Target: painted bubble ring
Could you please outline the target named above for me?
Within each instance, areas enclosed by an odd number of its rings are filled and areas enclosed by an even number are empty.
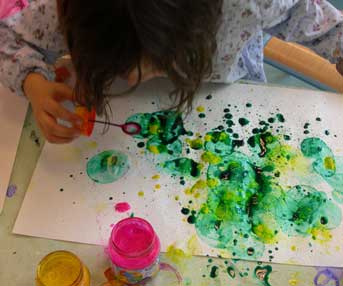
[[[115,150],[106,150],[96,155],[89,160],[87,164],[87,176],[95,182],[101,184],[107,184],[112,183],[116,181],[125,175],[129,169],[130,165],[129,164],[129,160],[127,155],[119,151]]]

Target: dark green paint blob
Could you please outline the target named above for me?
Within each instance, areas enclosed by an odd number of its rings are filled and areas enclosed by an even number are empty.
[[[198,117],[202,119],[206,117],[207,116],[203,113],[199,113]]]
[[[244,118],[239,118],[239,120],[238,120],[240,125],[243,126],[245,126],[249,124],[250,122],[248,119]]]
[[[329,130],[325,130],[324,134],[325,132],[325,135],[329,136],[330,134]]]
[[[139,142],[138,144],[137,142],[137,147],[140,148],[144,148],[145,147],[145,143],[143,142]]]
[[[190,215],[187,219],[187,222],[190,224],[195,224],[197,219],[195,214]]]
[[[305,123],[304,125],[304,129],[308,129],[310,127],[310,123]]]
[[[87,174],[94,182],[102,184],[108,184],[113,182],[117,180],[123,176],[127,172],[129,168],[129,164],[128,157],[124,154],[118,151],[114,150],[109,150],[100,153],[93,157],[87,163]]]
[[[227,112],[224,116],[224,118],[229,119],[227,120],[231,120],[233,118],[232,114],[228,113]]]
[[[317,121],[319,122],[323,120],[319,117],[317,117],[316,120]]]
[[[235,125],[233,121],[231,120],[227,120],[229,121],[226,121],[227,126],[230,128]]]
[[[214,97],[210,94],[206,96],[207,101],[208,100],[210,100]]]
[[[291,137],[288,135],[284,135],[283,138],[284,136],[284,140],[289,141],[291,140]]]
[[[227,267],[227,272],[229,276],[233,279],[236,277],[235,269],[231,266]]]
[[[218,270],[220,269],[216,266],[212,266],[211,270],[210,275],[211,278],[215,278],[218,277],[218,273],[219,275]]]
[[[191,212],[190,211],[188,208],[182,208],[181,211],[182,214],[187,215]]]
[[[246,106],[246,107],[251,108],[252,106],[252,104],[251,103],[247,103]]]
[[[264,286],[271,286],[269,282],[270,275],[272,272],[272,267],[268,265],[263,267],[261,266],[257,266],[254,271],[255,277],[262,282]]]
[[[284,123],[285,121],[285,119],[283,115],[279,113],[277,114],[276,115],[276,116],[279,122]]]
[[[268,118],[268,122],[270,123],[274,123],[275,122],[275,118]]]
[[[172,174],[172,175],[185,176],[196,178],[200,176],[201,172],[202,165],[189,158],[178,158],[178,159],[167,161],[162,164],[163,169]]]

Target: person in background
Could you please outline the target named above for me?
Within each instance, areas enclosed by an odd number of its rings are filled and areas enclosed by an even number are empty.
[[[0,0],[0,82],[19,95],[26,96],[31,103],[36,120],[47,140],[53,143],[68,143],[79,136],[80,118],[63,107],[61,102],[65,100],[74,100],[90,108],[94,107],[98,114],[107,114],[108,90],[117,78],[124,78],[132,88],[154,77],[167,76],[174,85],[174,90],[170,93],[178,99],[179,107],[186,105],[191,106],[192,99],[203,81],[231,83],[243,78],[258,81],[266,81],[263,69],[263,31],[287,41],[296,42],[310,48],[336,65],[338,70],[343,74],[343,15],[326,0],[195,0],[105,0],[101,1],[85,0]],[[54,82],[53,64],[57,58],[70,53],[77,80],[73,89],[62,83]],[[73,125],[69,128],[58,124],[57,119],[67,120]]]

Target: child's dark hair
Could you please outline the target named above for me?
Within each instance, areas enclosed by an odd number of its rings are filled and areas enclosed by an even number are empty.
[[[171,94],[175,96],[177,106],[180,107],[187,103],[189,108],[194,95],[200,85],[202,80],[210,75],[212,71],[212,60],[216,47],[216,36],[220,22],[222,6],[222,0],[103,0],[99,1],[89,0],[57,0],[59,9],[59,20],[71,53],[72,60],[77,76],[77,81],[75,89],[77,99],[85,103],[87,107],[94,106],[99,114],[106,112],[106,108],[108,96],[106,92],[117,76],[126,75],[137,66],[140,74],[140,63],[143,58],[151,61],[157,70],[164,71],[173,83],[175,87]]]

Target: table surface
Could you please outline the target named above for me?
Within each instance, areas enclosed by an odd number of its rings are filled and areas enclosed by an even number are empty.
[[[3,212],[0,216],[0,285],[13,286],[35,285],[34,279],[36,266],[42,257],[55,250],[68,250],[76,253],[91,271],[91,285],[102,285],[105,281],[104,272],[109,265],[103,248],[99,246],[89,245],[16,235],[12,234],[12,229],[31,178],[44,143],[40,133],[34,122],[33,114],[29,108],[25,121],[10,182],[17,186],[17,193],[11,198],[7,198]],[[161,271],[156,278],[147,285],[192,285],[196,286],[207,285],[274,285],[289,285],[293,286],[310,285],[322,286],[331,285],[343,285],[343,269],[320,269],[313,267],[305,267],[275,264],[267,264],[238,260],[226,260],[218,258],[198,257],[189,257],[181,253],[173,252],[166,254],[162,254],[161,259],[166,269],[175,269],[171,271]],[[269,82],[275,84],[311,88],[311,87],[267,65],[266,70]],[[175,272],[180,274],[182,281],[178,281]]]

